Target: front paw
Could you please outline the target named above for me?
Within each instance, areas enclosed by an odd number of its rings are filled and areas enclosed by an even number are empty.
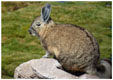
[[[43,56],[41,57],[43,58],[49,58],[49,56],[45,55]]]
[[[62,66],[60,65],[62,64],[58,64],[55,66],[59,69],[62,69],[63,70]]]

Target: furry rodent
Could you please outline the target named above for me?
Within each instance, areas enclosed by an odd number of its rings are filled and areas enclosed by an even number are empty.
[[[97,64],[99,64],[100,54],[99,50],[99,46],[96,40],[91,33],[90,33],[85,29],[79,26],[74,25],[70,24],[57,24],[50,18],[51,6],[48,4],[47,4],[42,8],[41,15],[42,16],[37,17],[33,22],[29,30],[29,32],[30,34],[35,36],[35,35],[39,37],[42,45],[46,52],[45,56],[42,57],[49,57],[50,55],[54,55],[56,58],[61,64],[63,68],[71,72],[73,72],[80,71],[85,72],[89,74],[93,74],[93,75],[97,74]]]

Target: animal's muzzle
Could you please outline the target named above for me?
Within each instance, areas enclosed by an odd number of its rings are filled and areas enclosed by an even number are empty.
[[[37,35],[38,37],[38,35],[35,30],[35,28],[34,30],[31,26],[31,29],[30,27],[28,31],[30,35],[35,36]]]
[[[29,34],[33,34],[32,33],[31,29],[28,30]]]

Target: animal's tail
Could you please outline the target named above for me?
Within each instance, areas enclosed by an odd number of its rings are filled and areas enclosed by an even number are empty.
[[[100,62],[100,63],[97,68],[97,75],[101,78],[112,78],[112,60],[110,59],[102,59]]]

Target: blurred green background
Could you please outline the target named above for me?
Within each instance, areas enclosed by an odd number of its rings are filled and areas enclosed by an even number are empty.
[[[111,41],[112,35],[112,14],[112,10],[111,6],[113,4],[110,2],[65,2],[61,1],[57,2],[4,2],[2,1],[2,45],[2,78],[13,78],[14,71],[17,66],[22,63],[29,60],[33,59],[37,59],[42,57],[45,53],[44,49],[41,47],[40,42],[36,37],[33,37],[29,35],[28,30],[32,22],[36,17],[36,16],[40,16],[40,12],[42,7],[43,6],[47,3],[50,3],[52,6],[51,16],[53,20],[57,23],[65,24],[75,24],[83,27],[84,28],[85,28],[94,35],[98,42],[100,46],[101,58],[107,58],[111,57],[112,39]]]

